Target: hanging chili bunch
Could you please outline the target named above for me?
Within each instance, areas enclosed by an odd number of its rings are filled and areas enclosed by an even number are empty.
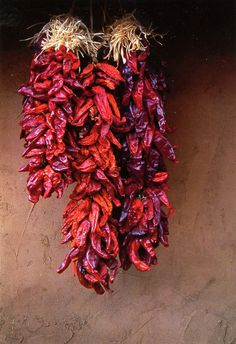
[[[109,290],[109,284],[113,282],[118,268],[118,262],[116,258],[119,251],[116,226],[114,225],[113,210],[121,205],[120,198],[125,194],[120,174],[113,151],[113,147],[122,148],[113,133],[113,126],[118,125],[122,122],[115,100],[111,92],[122,81],[122,77],[115,67],[102,63],[91,63],[84,68],[78,78],[78,82],[85,87],[77,97],[77,102],[71,123],[70,133],[73,138],[73,144],[78,154],[72,165],[77,184],[71,196],[71,200],[65,210],[62,231],[64,238],[63,243],[71,242],[72,247],[58,270],[59,273],[63,272],[72,261],[73,271],[78,277],[81,284],[88,288],[92,288],[101,295],[105,290]]]
[[[35,55],[31,65],[29,82],[20,87],[19,92],[26,97],[23,104],[22,135],[26,140],[24,157],[32,159],[21,171],[29,171],[27,186],[29,193],[29,199],[33,202],[37,202],[40,196],[49,197],[55,190],[60,197],[64,188],[72,182],[76,182],[76,187],[70,196],[71,200],[65,210],[62,231],[64,236],[63,243],[70,242],[72,247],[62,263],[58,269],[59,273],[63,272],[72,261],[73,270],[81,283],[88,288],[92,288],[100,294],[109,289],[109,283],[113,282],[118,266],[117,255],[119,251],[116,228],[113,223],[113,207],[120,207],[120,202],[119,198],[124,195],[123,186],[113,149],[122,147],[114,135],[112,127],[118,127],[123,123],[114,97],[112,93],[123,79],[115,67],[104,63],[86,62],[93,61],[96,54],[97,44],[93,42],[91,34],[79,19],[61,16],[52,19],[34,39]],[[88,54],[87,61],[82,61],[85,66],[81,72],[81,62],[77,55]]]
[[[80,60],[78,56],[79,51],[82,56],[86,53],[91,55],[96,53],[96,45],[93,41],[91,35],[86,27],[79,19],[71,17],[59,16],[52,19],[35,37],[33,43],[35,54],[30,67],[30,77],[28,82],[22,85],[19,89],[19,93],[24,96],[22,114],[23,112],[23,118],[20,123],[22,129],[20,137],[25,139],[25,149],[22,156],[25,158],[30,159],[28,164],[19,170],[29,172],[29,176],[27,182],[27,187],[29,194],[29,200],[35,203],[38,202],[40,196],[47,198],[55,191],[60,198],[63,191],[68,184],[72,183],[73,179],[71,167],[72,158],[70,144],[66,146],[65,137],[69,118],[72,114],[74,105],[76,100],[76,93],[82,87],[77,80],[80,69]]]
[[[19,170],[28,172],[27,188],[29,193],[29,200],[36,204],[41,197],[48,198],[55,192],[59,198],[69,184],[75,183],[74,189],[70,196],[70,200],[64,211],[62,228],[63,244],[69,243],[71,247],[56,272],[61,273],[71,264],[73,272],[83,286],[94,290],[99,294],[109,291],[118,269],[118,254],[124,271],[128,269],[132,264],[141,271],[148,271],[152,264],[157,264],[156,249],[159,244],[168,245],[168,217],[173,211],[166,194],[168,176],[163,157],[176,161],[174,150],[164,134],[170,130],[166,122],[163,101],[163,93],[166,86],[162,73],[155,74],[148,65],[149,48],[148,37],[151,33],[144,30],[131,15],[115,22],[105,34],[103,42],[106,47],[107,55],[100,63],[96,58],[98,50],[101,45],[94,40],[94,36],[78,18],[62,15],[52,19],[33,39],[34,57],[31,64],[29,81],[20,87],[19,92],[24,96],[21,125],[21,138],[25,138],[25,149],[22,156],[30,161]]]
[[[108,52],[106,58],[116,63],[117,67],[125,81],[123,88],[115,94],[120,107],[126,118],[126,123],[117,132],[117,138],[122,143],[121,158],[121,174],[123,178],[125,187],[125,199],[122,206],[119,222],[120,257],[122,266],[126,271],[133,264],[138,270],[145,271],[150,269],[152,264],[157,264],[156,248],[161,242],[164,246],[168,246],[168,217],[173,211],[165,192],[167,186],[166,182],[168,177],[163,157],[176,161],[175,152],[165,135],[169,128],[166,122],[163,100],[163,92],[166,86],[162,73],[158,74],[153,73],[148,63],[149,49],[148,36],[152,35],[152,31],[146,31],[131,14],[116,21],[107,30],[105,34],[105,43]],[[168,209],[168,213],[164,212],[164,207]]]

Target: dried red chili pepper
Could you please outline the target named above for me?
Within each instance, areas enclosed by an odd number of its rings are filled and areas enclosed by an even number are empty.
[[[100,70],[104,72],[109,77],[115,80],[116,81],[124,81],[124,80],[118,70],[114,68],[111,64],[105,63],[97,63],[96,67]]]

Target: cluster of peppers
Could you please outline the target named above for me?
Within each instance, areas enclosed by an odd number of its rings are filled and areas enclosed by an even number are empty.
[[[118,268],[117,256],[119,252],[118,233],[113,218],[114,209],[121,206],[120,200],[124,195],[124,189],[120,174],[120,169],[117,165],[113,147],[120,149],[121,145],[113,133],[113,128],[119,127],[122,121],[112,90],[123,80],[116,68],[106,63],[89,64],[83,69],[78,79],[84,89],[77,97],[73,120],[71,124],[77,135],[73,145],[77,153],[76,159],[72,164],[77,184],[70,197],[71,199],[64,213],[64,223],[62,229],[64,236],[63,243],[71,242],[72,248],[57,271],[61,274],[72,261],[74,274],[78,276],[79,280],[83,286],[94,289],[97,293],[102,294],[105,290],[109,290],[109,284],[113,282]]]
[[[147,64],[149,50],[134,52],[126,58],[126,63],[120,63],[116,68],[110,61],[92,62],[81,68],[81,60],[71,51],[60,45],[59,49],[49,49],[36,53],[31,64],[29,82],[20,86],[19,93],[24,96],[21,126],[21,138],[26,139],[23,157],[31,160],[19,170],[29,172],[27,183],[30,202],[37,203],[40,197],[49,198],[54,191],[61,198],[64,188],[72,183],[76,184],[63,215],[64,221],[62,226],[63,244],[70,243],[71,248],[56,272],[61,273],[71,264],[73,272],[84,287],[94,289],[99,295],[110,289],[110,284],[114,281],[119,265],[117,258],[119,254],[122,268],[126,270],[133,264],[138,270],[145,271],[149,270],[152,264],[157,264],[156,249],[159,243],[168,246],[168,217],[172,210],[165,192],[167,186],[166,181],[168,177],[163,159],[164,155],[172,161],[176,160],[174,149],[164,135],[169,129],[166,123],[163,105],[163,92],[165,88],[165,81],[162,74],[154,74]],[[168,209],[168,213],[164,213],[163,206]]]
[[[23,118],[20,123],[22,129],[20,137],[25,139],[25,149],[22,156],[30,160],[28,164],[20,169],[21,172],[28,171],[29,175],[27,182],[27,187],[29,194],[29,200],[34,203],[38,202],[40,196],[47,198],[55,191],[58,197],[61,197],[66,186],[73,182],[73,178],[71,168],[73,157],[71,153],[71,147],[65,141],[68,134],[66,130],[73,112],[73,104],[76,91],[80,85],[77,80],[80,61],[72,52],[68,52],[62,47],[56,51],[51,50],[45,51],[41,54],[33,59],[30,69],[30,78],[28,82],[22,85],[19,89],[19,93],[24,96],[23,107]]]
[[[148,47],[145,51],[133,53],[125,58],[125,63],[121,62],[118,67],[125,82],[121,93],[117,93],[117,99],[127,122],[119,129],[118,138],[122,145],[120,162],[125,191],[125,197],[122,205],[118,223],[119,227],[120,259],[123,269],[127,270],[133,264],[138,270],[145,271],[150,270],[152,264],[157,264],[156,248],[160,243],[168,247],[168,217],[173,211],[166,194],[168,174],[163,159],[165,155],[169,160],[176,161],[174,148],[163,134],[170,129],[166,122],[163,104],[163,93],[166,88],[165,80],[162,73],[156,74],[151,71],[147,63],[149,52]],[[168,214],[164,211],[163,206],[168,209]]]

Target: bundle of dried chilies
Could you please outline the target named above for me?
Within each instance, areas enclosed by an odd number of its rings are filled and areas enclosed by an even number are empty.
[[[148,36],[152,35],[152,31],[146,31],[136,20],[133,16],[129,15],[114,22],[107,30],[105,36],[107,51],[106,57],[116,63],[119,71],[125,80],[121,92],[116,93],[121,112],[125,115],[126,121],[123,128],[119,128],[118,139],[122,145],[121,156],[121,173],[125,187],[125,196],[119,220],[120,257],[122,266],[126,271],[133,264],[138,269],[142,271],[150,270],[151,264],[157,264],[157,260],[155,248],[161,243],[166,247],[168,243],[168,217],[173,210],[168,200],[165,190],[167,188],[166,181],[168,177],[163,159],[164,156],[171,160],[176,162],[175,151],[164,135],[168,129],[163,104],[163,92],[165,88],[165,81],[162,74],[156,74],[152,72],[148,63],[149,49]],[[166,215],[163,207],[169,209]]]
[[[76,159],[72,164],[77,185],[71,195],[71,199],[64,213],[64,223],[62,229],[65,238],[63,244],[71,240],[72,248],[57,272],[63,272],[72,260],[73,269],[82,284],[88,288],[94,288],[98,294],[110,289],[108,284],[113,282],[118,266],[117,256],[119,249],[117,238],[117,230],[113,222],[113,208],[121,206],[120,199],[124,194],[123,186],[120,174],[120,170],[116,163],[113,147],[122,148],[113,133],[113,127],[121,122],[120,115],[114,98],[111,92],[122,79],[120,74],[114,67],[104,63],[90,64],[83,69],[78,79],[79,83],[86,86],[77,98],[77,103],[71,123],[71,128],[73,136],[73,145],[77,153]],[[107,81],[109,81],[109,87],[105,87]]]
[[[30,159],[27,165],[19,170],[29,172],[27,183],[30,201],[37,203],[40,196],[49,197],[55,191],[58,197],[62,195],[64,188],[74,182],[75,186],[63,216],[64,220],[62,231],[64,237],[62,243],[71,243],[71,248],[58,269],[58,273],[63,272],[71,263],[73,271],[83,286],[94,289],[99,295],[110,289],[109,285],[113,282],[118,269],[118,253],[123,269],[128,269],[132,264],[141,271],[149,270],[151,265],[157,263],[155,248],[161,243],[168,246],[168,216],[172,210],[165,192],[168,175],[163,160],[163,156],[175,161],[175,151],[164,135],[168,128],[163,107],[163,94],[165,83],[162,74],[153,74],[148,64],[149,46],[147,37],[151,33],[145,31],[131,15],[115,22],[104,35],[103,44],[108,55],[98,63],[96,59],[98,49],[102,44],[95,41],[94,36],[77,17],[60,16],[52,19],[33,40],[35,55],[31,65],[29,82],[21,86],[19,91],[24,97],[21,125],[22,129],[21,137],[26,141],[23,157]],[[168,214],[164,212],[163,205],[169,209]]]
[[[66,144],[65,138],[67,129],[73,110],[76,99],[76,93],[82,86],[78,83],[78,78],[80,67],[80,61],[78,53],[96,54],[96,47],[91,35],[86,27],[81,21],[76,18],[60,16],[51,20],[34,39],[34,46],[35,54],[30,67],[30,76],[29,81],[20,87],[19,92],[24,96],[23,109],[23,118],[20,124],[22,129],[21,136],[26,141],[23,157],[30,159],[29,163],[19,171],[29,171],[29,176],[27,182],[27,187],[29,194],[29,200],[35,203],[38,202],[40,196],[49,197],[55,191],[60,198],[65,187],[73,181],[71,166],[71,162],[73,158],[70,145]]]

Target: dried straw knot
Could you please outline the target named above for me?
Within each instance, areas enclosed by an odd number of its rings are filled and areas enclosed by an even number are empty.
[[[148,44],[148,37],[150,36],[154,37],[156,35],[151,28],[147,29],[143,28],[141,25],[131,13],[129,15],[117,20],[111,25],[106,28],[104,35],[104,40],[103,44],[108,48],[108,53],[105,57],[109,59],[112,58],[115,62],[119,63],[122,58],[124,64],[128,56],[134,51],[144,51]]]
[[[83,56],[88,55],[94,58],[97,54],[97,51],[102,44],[94,40],[95,36],[100,38],[102,34],[100,33],[95,34],[91,33],[87,27],[79,18],[66,15],[61,15],[52,18],[49,23],[44,26],[40,32],[33,37],[33,42],[37,41],[42,37],[41,47],[43,51],[52,48],[58,50],[61,46],[65,46],[67,50],[72,50],[75,54]]]

